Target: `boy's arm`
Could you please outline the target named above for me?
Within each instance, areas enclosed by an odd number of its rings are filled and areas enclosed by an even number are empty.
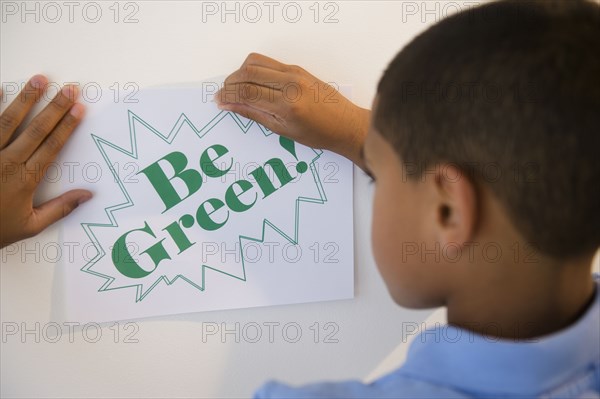
[[[227,77],[223,88],[215,94],[215,100],[221,109],[235,112],[247,118],[254,120],[277,133],[309,146],[333,151],[347,158],[364,169],[361,151],[369,125],[370,111],[359,107],[352,103],[333,87],[317,78],[298,66],[284,64],[263,55],[252,53],[246,59],[240,68]]]

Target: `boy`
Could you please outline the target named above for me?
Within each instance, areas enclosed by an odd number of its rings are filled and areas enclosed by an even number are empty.
[[[336,151],[354,161],[375,179],[372,242],[375,259],[392,297],[399,305],[419,308],[447,306],[449,326],[416,336],[404,366],[368,386],[357,381],[315,384],[297,389],[270,382],[256,392],[256,398],[511,397],[600,397],[600,295],[589,270],[600,240],[600,6],[581,1],[533,2],[508,1],[489,4],[446,19],[415,39],[395,57],[379,83],[372,116],[337,95],[337,103],[326,102],[333,90],[303,70],[256,54],[250,55],[240,69],[227,78],[217,97],[220,108],[238,112],[304,144]],[[306,95],[297,102],[286,101],[283,86],[295,81]],[[316,103],[313,98],[314,82],[319,82],[322,95]]]
[[[272,382],[257,390],[256,398],[509,397],[600,397],[600,293],[590,274],[591,260],[600,243],[600,164],[597,153],[600,146],[600,6],[580,1],[533,3],[506,1],[482,6],[444,20],[415,39],[392,61],[380,82],[372,112],[357,107],[306,71],[252,53],[215,96],[220,108],[237,112],[301,143],[338,152],[355,162],[376,180],[372,237],[375,259],[394,300],[402,306],[424,307],[447,306],[449,326],[423,332],[413,343],[404,366],[369,385],[357,381],[313,384],[299,389]],[[28,109],[10,107],[2,116],[2,154],[12,160],[51,157],[57,143],[44,150],[44,137],[54,137],[62,144],[82,114],[69,96],[59,97],[53,111],[59,112],[33,134],[27,130],[7,146],[8,140]],[[2,193],[2,245],[32,234],[37,230],[20,231],[17,223],[7,223],[17,215],[27,222],[37,212],[46,216],[37,229],[66,214],[90,193],[73,191],[40,211],[31,209],[30,197],[13,203],[22,211],[7,210],[4,186]],[[286,99],[283,87],[294,81],[306,95],[293,102]],[[17,193],[33,191],[31,184]],[[315,82],[319,99],[313,99]]]

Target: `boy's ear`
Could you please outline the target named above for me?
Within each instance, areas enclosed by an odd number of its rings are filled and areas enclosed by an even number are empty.
[[[475,231],[477,221],[478,209],[478,201],[476,189],[472,180],[460,169],[456,166],[451,164],[443,164],[436,167],[435,178],[435,187],[437,194],[436,217],[438,228],[439,240],[441,245],[457,245],[462,248],[467,242],[471,241]]]

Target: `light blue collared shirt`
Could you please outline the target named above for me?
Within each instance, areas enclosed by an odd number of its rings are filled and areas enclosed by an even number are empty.
[[[270,398],[500,398],[531,398],[535,397],[554,398],[600,398],[600,276],[595,275],[596,292],[594,301],[577,322],[566,329],[543,337],[526,341],[502,340],[477,334],[453,326],[445,325],[426,330],[417,336],[411,345],[404,365],[387,375],[369,384],[356,381],[318,383],[296,388],[275,382],[268,382],[255,393],[255,399]]]

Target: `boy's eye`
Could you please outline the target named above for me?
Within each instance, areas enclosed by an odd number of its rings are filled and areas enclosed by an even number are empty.
[[[366,167],[364,169],[365,174],[369,177],[369,184],[373,184],[375,182],[375,178],[372,172]]]
[[[365,169],[365,173],[369,178],[369,184],[373,184],[375,181],[375,179],[372,173],[367,169],[366,171]]]

